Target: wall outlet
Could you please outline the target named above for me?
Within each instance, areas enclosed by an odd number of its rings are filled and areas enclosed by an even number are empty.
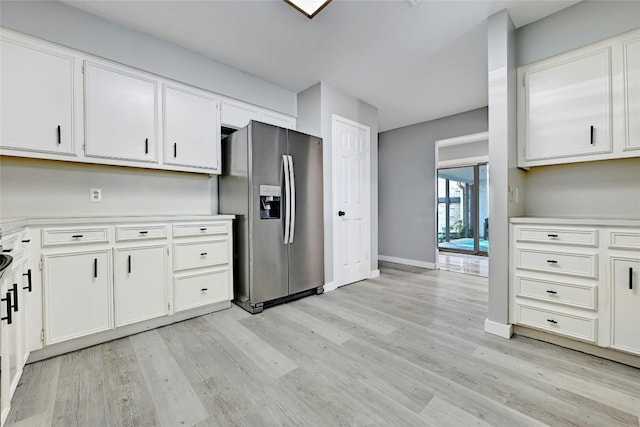
[[[96,203],[97,202],[102,202],[102,189],[100,188],[90,188],[90,202]]]

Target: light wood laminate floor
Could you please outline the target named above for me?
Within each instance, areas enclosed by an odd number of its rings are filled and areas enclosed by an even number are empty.
[[[640,370],[523,337],[506,340],[482,332],[486,315],[487,281],[481,277],[386,264],[379,278],[356,283],[325,294],[268,309],[254,317],[236,307],[26,366],[7,425],[18,426],[388,426],[639,426],[640,409]]]

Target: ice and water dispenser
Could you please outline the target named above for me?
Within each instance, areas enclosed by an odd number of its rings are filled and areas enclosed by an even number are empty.
[[[281,186],[265,185],[260,185],[260,219],[280,219],[281,215]]]

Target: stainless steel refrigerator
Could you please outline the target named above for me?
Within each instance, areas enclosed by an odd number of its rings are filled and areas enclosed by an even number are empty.
[[[251,120],[248,126],[233,133],[222,141],[223,168],[219,183],[219,213],[236,215],[234,230],[234,302],[251,313],[258,313],[268,306],[310,294],[323,293],[324,275],[322,152],[322,139],[316,137]]]

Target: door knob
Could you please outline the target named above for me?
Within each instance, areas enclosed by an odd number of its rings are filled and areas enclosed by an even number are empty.
[[[338,216],[345,216],[345,212],[343,211],[338,211]]]

